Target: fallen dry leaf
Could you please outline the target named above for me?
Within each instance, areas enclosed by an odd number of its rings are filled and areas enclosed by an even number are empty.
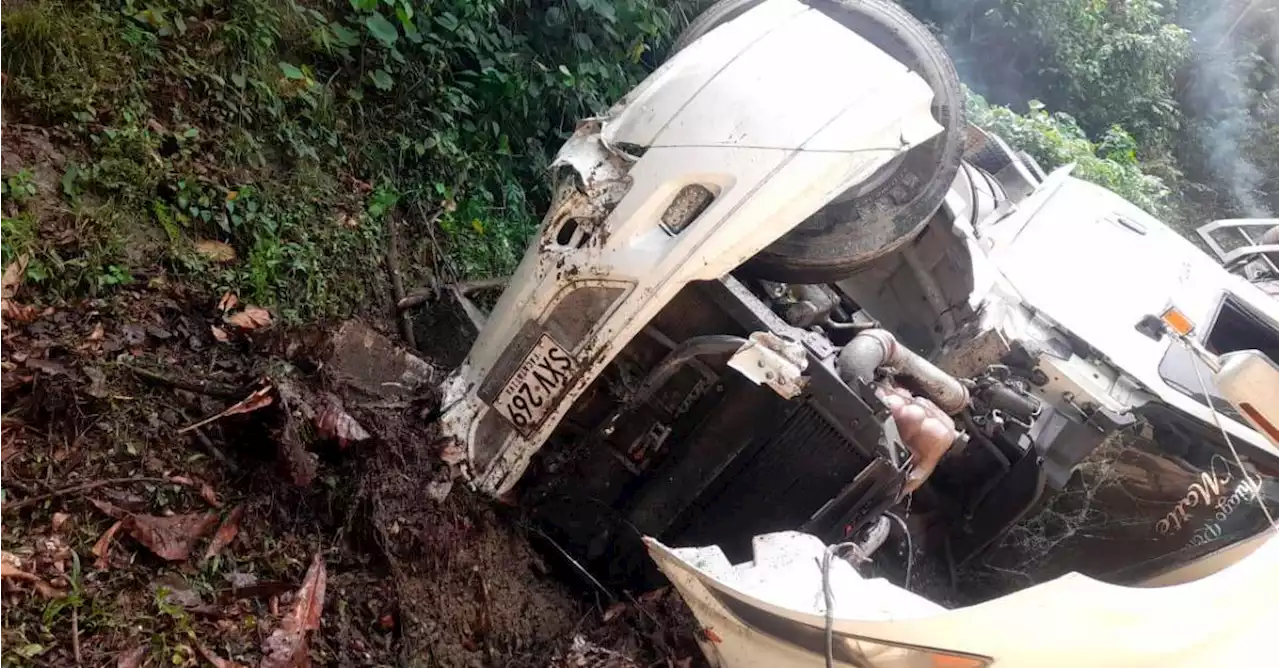
[[[195,486],[195,481],[190,477],[179,475],[169,476],[170,481],[176,484],[187,486]]]
[[[112,518],[118,520],[122,519],[129,514],[126,510],[107,501],[91,498],[90,503],[103,513]]]
[[[201,485],[200,494],[203,500],[204,500],[212,506],[219,508],[223,507],[222,504],[217,498],[216,493],[212,486],[206,483]]]
[[[243,330],[252,330],[264,327],[269,327],[272,323],[272,317],[269,311],[260,307],[254,306],[247,306],[241,311],[224,317],[224,321]]]
[[[337,440],[341,448],[345,448],[350,442],[368,440],[371,436],[350,414],[346,412],[338,398],[329,393],[326,398],[325,407],[315,419],[315,423],[319,434],[322,438],[328,438]]]
[[[238,305],[238,297],[232,292],[228,291],[223,294],[218,303],[218,309],[224,313],[234,308]]]
[[[238,663],[227,659],[223,659],[201,643],[197,643],[196,647],[202,657],[216,668],[244,668],[243,664]]]
[[[34,321],[39,315],[39,310],[32,306],[20,304],[8,299],[0,299],[0,311],[5,317],[6,321],[19,324],[26,324]]]
[[[338,212],[336,216],[337,223],[342,226],[351,229],[359,228],[360,221],[359,217],[345,212]]]
[[[276,433],[277,451],[278,457],[286,471],[288,477],[295,486],[302,487],[308,486],[313,482],[317,472],[317,457],[308,451],[291,418],[284,427]]]
[[[216,513],[187,514],[162,517],[147,515],[133,515],[124,520],[124,529],[158,557],[169,561],[184,561],[189,558],[194,545],[217,524],[218,518]]]
[[[464,462],[467,458],[467,454],[466,449],[454,443],[451,443],[441,450],[440,455],[441,460],[446,463],[452,465]]]
[[[262,645],[263,655],[259,668],[302,668],[310,665],[308,646],[308,633],[319,628],[320,617],[323,608],[326,580],[326,570],[321,554],[316,553],[298,592],[295,605]]]
[[[639,603],[647,605],[652,604],[662,600],[670,590],[669,588],[665,586],[642,594],[638,598]]]
[[[140,668],[146,655],[147,645],[140,645],[122,652],[117,656],[116,668]]]
[[[428,498],[438,503],[443,503],[449,495],[453,483],[450,478],[445,480],[433,480],[427,484],[425,492]]]
[[[105,398],[109,396],[110,392],[106,384],[106,374],[97,367],[86,366],[81,369],[82,374],[89,380],[89,387],[85,390],[87,394],[96,398]]]
[[[105,329],[103,324],[99,322],[94,327],[90,334],[87,337],[87,341],[94,342],[101,341],[105,335]]]
[[[240,523],[244,513],[243,505],[232,510],[216,531],[202,559],[209,560],[215,556],[235,539],[238,533]]]
[[[617,602],[608,607],[604,612],[602,616],[602,622],[606,624],[617,618],[626,611],[627,605],[625,602]]]
[[[4,448],[0,450],[0,464],[6,463],[15,456],[22,453],[24,449],[21,444],[11,443],[6,443]]]
[[[52,517],[51,522],[51,527],[54,532],[60,532],[70,519],[71,518],[70,514],[61,512],[55,512]]]
[[[22,254],[7,266],[5,267],[2,279],[0,279],[0,296],[4,299],[10,299],[14,296],[24,277],[29,258],[27,254]]]
[[[236,254],[235,249],[226,243],[214,240],[202,240],[195,243],[195,249],[198,254],[211,262],[222,263],[230,262],[236,260]]]
[[[66,595],[39,577],[21,569],[21,560],[7,552],[0,552],[0,578],[29,582],[41,595],[47,598],[59,598]]]
[[[100,570],[106,570],[109,566],[109,559],[110,547],[114,537],[124,523],[121,519],[112,524],[110,528],[100,537],[91,550],[91,552],[96,558],[94,566]]]
[[[210,326],[211,333],[216,341],[225,343],[229,341],[229,336],[225,330],[216,326]]]
[[[72,372],[67,366],[57,361],[39,358],[30,358],[25,361],[25,366],[50,376],[62,376],[71,377]]]
[[[255,391],[243,400],[215,415],[178,430],[179,434],[184,433],[203,426],[227,416],[248,413],[270,405],[274,402],[271,394],[273,387],[269,384]]]

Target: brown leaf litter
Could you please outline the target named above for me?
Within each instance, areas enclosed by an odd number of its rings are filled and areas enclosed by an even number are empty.
[[[116,668],[140,668],[146,656],[147,649],[147,645],[140,645],[130,649],[124,650],[118,655],[116,663]]]
[[[233,262],[237,256],[235,249],[227,243],[214,240],[201,240],[194,243],[194,247],[196,252],[207,260],[216,263],[224,263]]]
[[[324,407],[316,417],[314,422],[321,437],[336,440],[341,448],[345,448],[352,442],[364,441],[372,436],[346,411],[337,397],[331,393],[325,395]]]
[[[319,629],[321,613],[323,609],[326,583],[326,571],[322,555],[316,552],[301,586],[297,592],[295,605],[262,645],[263,655],[259,668],[305,668],[310,665],[308,636],[310,632]]]
[[[216,668],[244,668],[243,664],[237,662],[222,658],[215,653],[203,644],[201,643],[196,645],[197,650],[203,658]]]
[[[23,569],[21,559],[8,552],[0,552],[0,578],[30,583],[38,593],[46,598],[61,598],[65,593],[47,582],[42,578]]]
[[[203,559],[207,561],[215,556],[235,539],[238,534],[240,523],[245,512],[242,505],[232,510],[216,531],[204,555]]]
[[[274,401],[272,394],[274,388],[271,384],[267,384],[257,390],[241,401],[210,417],[179,429],[177,433],[181,434],[202,427],[220,419],[228,416],[248,413],[271,405]]]
[[[125,520],[122,528],[157,556],[168,561],[184,561],[188,559],[195,544],[217,525],[218,517],[216,513],[186,514],[163,517],[148,515],[131,515]]]
[[[94,566],[100,570],[106,570],[109,566],[109,559],[110,547],[114,537],[123,525],[123,520],[117,520],[103,533],[93,547],[91,552],[96,558]]]
[[[242,311],[224,316],[225,322],[242,330],[248,331],[272,326],[273,320],[271,314],[267,309],[251,305],[245,307]]]
[[[194,546],[218,524],[218,515],[214,513],[199,513],[179,514],[165,517],[151,515],[130,513],[106,501],[91,499],[91,503],[105,514],[118,520],[99,539],[91,551],[98,559],[96,566],[106,568],[111,541],[120,530],[124,531],[157,556],[168,561],[184,561],[188,559]]]

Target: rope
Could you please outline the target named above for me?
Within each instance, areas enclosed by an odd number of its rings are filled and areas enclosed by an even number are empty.
[[[1201,365],[1193,361],[1192,366],[1209,410],[1214,424],[1220,432],[1244,478],[1254,490],[1259,490],[1254,494],[1255,498],[1273,529],[1280,528],[1262,497],[1261,493],[1261,481],[1255,481],[1250,475],[1230,436],[1222,423],[1218,410],[1213,405],[1212,396],[1200,369]],[[1182,342],[1193,356],[1193,360],[1198,360],[1198,353],[1194,346],[1184,337],[1179,337]]]

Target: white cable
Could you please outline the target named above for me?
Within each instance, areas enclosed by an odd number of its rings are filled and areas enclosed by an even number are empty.
[[[894,513],[886,512],[885,515],[897,522],[902,529],[904,533],[907,550],[906,569],[904,580],[903,589],[909,592],[913,563],[913,550],[912,539],[909,527],[903,519]]]
[[[822,586],[825,608],[824,616],[825,628],[825,659],[827,668],[834,668],[834,656],[833,651],[834,597],[830,584],[830,567],[831,561],[836,552],[842,549],[849,548],[855,551],[856,556],[862,561],[868,560],[855,543],[847,542],[832,545],[826,548],[821,563]]]
[[[1221,421],[1219,413],[1213,404],[1213,396],[1210,392],[1200,370],[1199,356],[1193,344],[1184,337],[1179,337],[1192,355],[1192,367],[1211,415],[1214,424],[1219,430],[1235,460],[1244,478],[1255,491],[1255,498],[1273,529],[1280,529],[1262,497],[1261,490],[1261,481],[1255,481],[1250,475],[1231,438]]]

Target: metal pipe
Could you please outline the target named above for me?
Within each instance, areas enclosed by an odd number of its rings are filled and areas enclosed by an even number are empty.
[[[707,335],[690,338],[677,345],[649,374],[627,402],[627,408],[638,406],[646,401],[684,364],[699,356],[713,354],[725,354],[735,352],[748,342],[745,338],[728,335]]]
[[[907,246],[901,253],[908,267],[912,272],[926,300],[937,315],[943,341],[949,340],[956,330],[956,325],[954,316],[941,288],[932,271],[925,267],[917,253],[914,246]]]
[[[990,407],[1017,416],[1020,420],[1027,422],[1038,416],[1042,408],[1042,404],[1034,398],[1020,393],[1005,385],[994,383],[983,389],[979,390],[979,394],[985,394],[985,398]]]
[[[915,389],[948,414],[954,415],[964,409],[968,404],[969,397],[967,389],[955,378],[899,343],[891,333],[882,329],[872,329],[860,333],[842,349],[836,364],[841,377],[847,384],[859,379],[868,383],[874,380],[876,370],[881,367],[887,367],[912,381]]]

